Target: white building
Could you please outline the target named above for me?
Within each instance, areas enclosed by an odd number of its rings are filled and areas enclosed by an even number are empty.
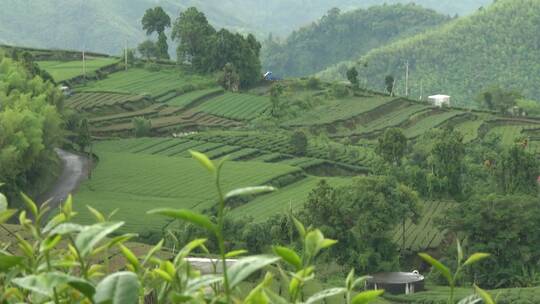
[[[433,95],[428,97],[428,101],[433,105],[438,107],[449,106],[450,106],[450,96],[446,95]]]

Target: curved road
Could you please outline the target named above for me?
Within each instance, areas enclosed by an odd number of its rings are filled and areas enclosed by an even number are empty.
[[[55,149],[56,152],[64,165],[60,176],[51,189],[42,195],[40,197],[38,201],[41,203],[50,199],[49,206],[53,209],[57,208],[67,197],[71,193],[77,190],[80,183],[87,179],[89,171],[89,160],[84,156],[68,152],[61,149]]]

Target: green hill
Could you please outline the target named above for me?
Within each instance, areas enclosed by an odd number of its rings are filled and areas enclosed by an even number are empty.
[[[532,0],[502,0],[470,16],[455,20],[437,29],[402,40],[372,51],[357,61],[341,63],[320,73],[324,79],[344,79],[343,69],[347,66],[360,63],[360,82],[383,91],[385,75],[393,75],[396,79],[396,89],[399,95],[404,93],[405,61],[410,62],[410,97],[417,98],[423,93],[424,97],[430,94],[441,93],[451,95],[456,105],[472,105],[475,95],[485,87],[495,84],[511,89],[521,90],[528,97],[535,98],[540,91],[536,84],[540,81],[540,41],[538,34],[540,27],[538,20],[540,13],[540,2]]]
[[[321,16],[332,7],[339,7],[345,10],[381,3],[376,0],[363,1],[353,0],[310,1],[296,0],[261,1],[231,0],[233,1],[202,0],[97,0],[87,1],[75,0],[40,0],[34,1],[2,0],[0,12],[0,43],[24,46],[69,49],[85,49],[113,54],[119,53],[127,40],[129,46],[133,47],[144,39],[144,34],[139,23],[145,10],[159,4],[174,18],[178,17],[179,11],[190,6],[196,6],[205,13],[212,24],[217,27],[224,27],[243,32],[253,32],[265,35],[271,32],[281,36],[288,34],[294,29],[307,24]],[[458,13],[463,14],[474,10],[491,0],[463,0],[455,1],[451,4],[442,4],[433,0],[423,0],[416,3],[450,14]],[[407,0],[393,0],[387,2],[410,2]]]
[[[335,10],[328,13],[318,21],[291,34],[283,44],[270,39],[266,40],[262,58],[263,66],[281,76],[299,76],[312,74],[340,61],[353,59],[383,45],[391,41],[421,32],[428,28],[435,27],[451,19],[430,9],[413,4],[397,4],[391,5],[374,6],[367,9],[360,9],[345,13]]]

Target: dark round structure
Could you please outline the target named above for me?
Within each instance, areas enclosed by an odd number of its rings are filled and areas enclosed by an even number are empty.
[[[366,285],[367,289],[384,289],[386,293],[395,294],[410,294],[424,290],[424,276],[419,274],[417,270],[412,272],[388,272],[373,274],[367,281]]]

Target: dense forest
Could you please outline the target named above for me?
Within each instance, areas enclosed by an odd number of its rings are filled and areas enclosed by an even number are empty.
[[[300,76],[312,74],[341,61],[353,59],[365,54],[370,50],[384,45],[391,41],[421,32],[428,28],[439,25],[451,19],[432,10],[413,4],[398,4],[392,5],[374,6],[367,9],[361,9],[341,14],[339,9],[332,9],[318,21],[294,32],[282,43],[269,37],[265,43],[262,55],[263,67],[281,76]]]
[[[2,6],[10,9],[0,10],[0,43],[37,47],[72,49],[80,49],[117,54],[123,49],[126,41],[131,48],[145,36],[138,24],[145,10],[150,6],[161,5],[170,16],[177,17],[180,11],[194,5],[206,14],[212,25],[244,33],[254,33],[260,38],[272,33],[278,36],[286,36],[294,30],[319,18],[333,6],[346,10],[380,4],[377,0],[362,1],[354,0],[308,1],[300,0],[258,1],[220,1],[212,0],[208,1],[188,0],[184,1],[162,0],[117,0],[113,1],[103,0],[84,1],[60,0],[22,1],[16,0],[2,0]],[[452,15],[457,13],[461,15],[472,12],[482,5],[488,4],[492,0],[461,0],[448,3],[431,0],[420,0],[415,3]],[[392,0],[387,3],[408,3],[408,0]],[[41,31],[34,31],[37,27]]]
[[[44,81],[39,75],[46,76],[32,61],[31,55],[26,53],[11,59],[0,53],[0,179],[6,186],[9,195],[21,190],[31,191],[40,187],[43,182],[54,177],[54,171],[56,155],[52,149],[63,140],[62,126],[63,122],[60,112],[62,108],[63,94],[49,81]]]
[[[540,6],[539,1],[523,0],[502,0],[468,17],[460,18],[449,23],[438,29],[396,42],[372,51],[354,62],[342,63],[320,73],[322,77],[329,79],[344,78],[348,66],[357,65],[360,82],[383,91],[385,76],[392,75],[396,80],[395,89],[400,95],[405,93],[405,67],[408,60],[410,69],[409,88],[410,96],[414,98],[424,97],[430,94],[444,93],[452,96],[455,104],[472,105],[477,94],[482,90],[494,84],[509,89],[518,90],[528,97],[537,96],[539,92],[537,85],[540,66],[538,61],[540,40],[538,39]]]

